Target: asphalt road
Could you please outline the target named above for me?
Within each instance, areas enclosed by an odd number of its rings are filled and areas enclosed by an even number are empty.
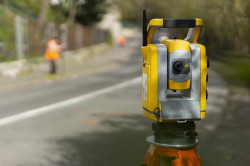
[[[152,135],[151,126],[152,121],[146,118],[142,115],[141,104],[141,80],[140,82],[142,57],[141,56],[139,41],[136,40],[123,47],[117,47],[113,49],[107,59],[102,61],[94,62],[96,65],[103,66],[103,70],[95,71],[66,80],[61,80],[42,84],[2,93],[0,95],[0,165],[9,166],[95,166],[101,165],[105,166],[134,166],[142,164],[145,152],[149,145],[145,140],[147,136]],[[200,152],[205,151],[205,143],[216,128],[223,114],[223,106],[227,104],[226,97],[228,93],[226,85],[217,74],[211,71],[209,79],[209,87],[208,89],[211,93],[209,97],[208,105],[208,118],[197,124],[197,129],[200,134]],[[110,68],[107,66],[115,66]]]

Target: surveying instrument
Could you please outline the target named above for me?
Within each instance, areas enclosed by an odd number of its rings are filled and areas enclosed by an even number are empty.
[[[144,9],[143,14],[143,45],[141,49],[143,57],[142,78],[142,98],[143,112],[145,116],[157,122],[152,124],[154,135],[150,136],[146,139],[151,145],[145,156],[144,166],[157,166],[161,164],[168,166],[201,166],[200,156],[196,155],[198,140],[194,121],[198,121],[204,118],[206,113],[206,106],[207,92],[206,88],[207,78],[207,59],[205,46],[197,43],[200,35],[203,24],[202,19],[151,19],[147,27],[146,23],[146,12]],[[171,32],[176,34],[176,31],[183,31],[185,28],[187,35],[171,36]]]

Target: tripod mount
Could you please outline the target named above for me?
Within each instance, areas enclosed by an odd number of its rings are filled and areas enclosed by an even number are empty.
[[[166,166],[201,166],[200,157],[196,155],[198,140],[196,137],[198,135],[195,131],[195,124],[193,121],[189,121],[185,123],[171,122],[160,122],[162,123],[157,122],[152,124],[152,128],[154,132],[154,135],[147,138],[147,142],[151,143],[150,147],[146,153],[144,162],[143,166],[158,166],[162,162]]]

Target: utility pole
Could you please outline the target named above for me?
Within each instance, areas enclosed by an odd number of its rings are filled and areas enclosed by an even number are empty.
[[[22,59],[24,58],[24,54],[23,39],[23,34],[22,19],[19,15],[16,15],[15,20],[15,32],[16,40],[16,44],[18,59]]]

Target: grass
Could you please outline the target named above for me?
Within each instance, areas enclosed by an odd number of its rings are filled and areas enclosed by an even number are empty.
[[[214,69],[227,79],[230,84],[238,86],[243,86],[250,87],[250,57],[245,55],[246,56],[243,56],[239,54],[237,57],[237,55],[229,56],[231,55],[223,56],[223,52],[219,55],[224,57],[222,58],[213,59],[213,61],[211,65],[213,68]]]

